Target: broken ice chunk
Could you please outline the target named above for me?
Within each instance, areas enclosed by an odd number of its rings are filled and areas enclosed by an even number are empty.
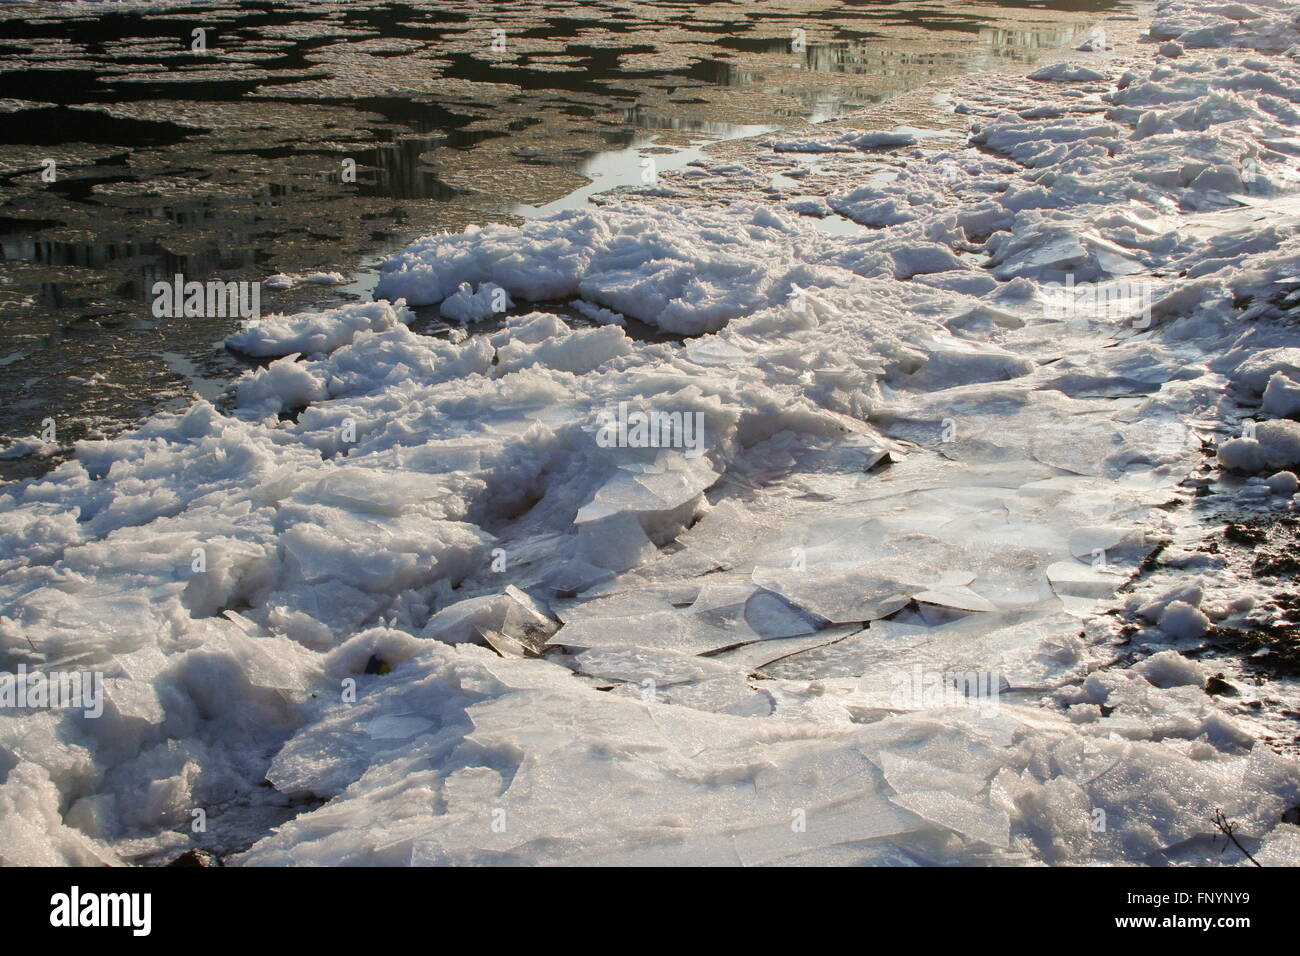
[[[477,322],[501,313],[508,309],[513,308],[514,304],[505,289],[492,282],[483,282],[475,291],[469,282],[460,283],[455,293],[443,300],[439,312],[442,317],[449,318],[464,324]]]
[[[759,638],[784,638],[808,634],[817,630],[817,622],[772,592],[747,585],[711,586],[702,589],[691,609],[691,613],[716,626],[734,628],[746,628]]]
[[[670,511],[696,498],[716,481],[719,475],[701,458],[665,455],[659,456],[654,465],[642,468],[622,467],[596,492],[591,501],[578,512],[574,523],[595,521],[621,512],[634,513],[656,513]]]
[[[780,595],[792,604],[832,624],[839,624],[875,620],[896,611],[909,602],[913,588],[893,578],[852,570],[794,571],[759,567],[753,573],[754,583]]]
[[[630,646],[590,649],[578,654],[574,659],[580,673],[595,677],[637,684],[649,679],[659,686],[705,680],[716,677],[735,675],[734,669],[709,659],[658,648]]]
[[[1044,82],[1090,82],[1104,80],[1105,75],[1089,67],[1069,62],[1059,62],[1041,68],[1029,75],[1029,79]]]
[[[578,525],[577,544],[574,556],[577,560],[596,567],[621,572],[637,566],[654,554],[655,549],[634,514],[623,512],[611,514],[601,519],[584,522]]]
[[[372,739],[389,739],[393,740],[406,739],[425,732],[436,726],[432,720],[412,714],[404,715],[382,715],[359,725]]]
[[[1110,278],[1130,275],[1142,271],[1142,266],[1129,251],[1106,239],[1093,230],[1080,230],[1073,224],[1067,226],[1055,223],[1034,223],[1014,234],[999,235],[990,241],[990,265],[998,279],[1007,280],[1023,277],[1043,282],[1064,283],[1068,281],[1093,283]]]
[[[998,847],[1007,847],[1010,842],[1010,820],[1006,812],[977,804],[949,792],[937,791],[919,791],[893,795],[890,799],[897,805],[931,822],[956,832],[970,839]]]
[[[420,636],[450,644],[483,641],[485,629],[496,632],[539,654],[559,626],[526,593],[511,585],[499,594],[470,598],[448,606],[433,616],[421,631]]]
[[[997,606],[967,587],[961,586],[951,586],[930,589],[916,593],[914,597],[916,601],[969,611],[995,611]]]
[[[1100,598],[1109,596],[1123,583],[1124,577],[1113,569],[1084,564],[1077,561],[1060,561],[1052,564],[1045,571],[1054,591],[1060,596],[1091,598]]]

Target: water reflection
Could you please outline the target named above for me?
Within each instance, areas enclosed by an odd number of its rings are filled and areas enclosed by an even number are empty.
[[[983,66],[998,60],[1030,60],[1044,49],[1057,48],[1081,31],[1071,27],[1017,29],[949,23],[943,26],[971,35],[972,39],[953,50],[911,50],[891,48],[879,37],[811,44],[802,53],[793,53],[788,38],[730,38],[723,44],[749,52],[779,54],[789,57],[787,68],[827,75],[870,76],[891,92],[909,89],[964,67]],[[759,135],[777,128],[771,125],[742,124],[665,114],[636,105],[623,110],[622,121],[638,130],[683,131],[700,135],[689,147],[673,147],[667,155],[654,136],[636,136],[631,143],[596,154],[584,154],[572,167],[592,182],[561,199],[542,206],[516,204],[508,210],[529,219],[584,205],[591,195],[620,186],[642,186],[643,162],[652,155],[657,170],[678,169],[701,157],[701,143]],[[844,87],[798,86],[781,81],[780,69],[740,68],[727,60],[701,60],[682,73],[720,87],[770,90],[799,100],[798,116],[816,124],[882,99],[885,93]],[[837,223],[826,224],[827,231],[851,231]]]
[[[962,69],[986,67],[1001,61],[1030,61],[1045,50],[1058,48],[1085,31],[1072,25],[1023,29],[963,24],[947,24],[956,34],[970,37],[946,50],[916,50],[894,47],[888,38],[871,37],[811,44],[798,53],[792,51],[789,38],[732,38],[723,44],[746,52],[781,55],[789,61],[761,67],[739,66],[724,58],[698,62],[688,72],[692,77],[720,87],[763,89],[799,100],[808,121],[819,122],[844,112],[879,102],[885,94],[907,90]],[[832,86],[826,90],[783,80],[784,70],[874,78],[879,89],[869,90]]]
[[[260,263],[259,250],[242,245],[215,245],[192,254],[177,255],[169,252],[156,242],[78,242],[19,239],[0,241],[0,261],[19,261],[41,266],[107,270],[112,269],[122,278],[112,289],[117,297],[142,303],[152,300],[152,287],[156,281],[171,281],[178,272],[187,276],[210,276],[218,273],[246,270]],[[52,308],[64,308],[89,301],[86,297],[74,294],[77,284],[45,281],[39,284],[38,301]]]

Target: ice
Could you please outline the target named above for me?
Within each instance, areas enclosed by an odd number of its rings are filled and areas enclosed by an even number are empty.
[[[1188,685],[1199,687],[1203,685],[1205,678],[1204,669],[1194,661],[1187,659],[1173,650],[1156,653],[1136,667],[1147,680],[1158,687],[1170,687]],[[1190,609],[1190,606],[1176,602],[1162,618],[1162,629],[1165,617],[1175,616],[1179,615],[1179,609]]]
[[[1182,601],[1174,601],[1169,604],[1159,616],[1159,627],[1172,638],[1196,638],[1205,634],[1209,626],[1209,618],[1197,608]]]
[[[1300,273],[1294,176],[1300,72],[1283,52],[1299,39],[1284,8],[1173,1],[1159,7],[1153,35],[1189,51],[1176,59],[1136,46],[1120,79],[1109,58],[1047,67],[1028,91],[1022,78],[963,86],[961,112],[977,119],[967,143],[864,158],[857,151],[912,146],[919,133],[820,127],[751,144],[757,153],[673,184],[672,195],[761,182],[787,151],[817,152],[842,168],[823,199],[629,194],[518,226],[490,225],[420,239],[384,263],[377,302],[265,319],[231,337],[231,348],[276,361],[247,372],[225,401],[157,415],[118,438],[78,443],[68,463],[0,491],[0,641],[5,667],[100,667],[106,674],[104,717],[34,710],[0,715],[0,855],[6,863],[121,865],[198,844],[186,808],[210,810],[208,841],[234,864],[892,863],[1125,864],[1201,861],[1219,807],[1260,841],[1260,859],[1295,861],[1298,844],[1281,815],[1300,800],[1295,760],[1271,753],[1253,711],[1201,689],[1212,665],[1178,653],[1262,613],[1269,595],[1225,571],[1230,549],[1194,551],[1190,531],[1218,534],[1226,499],[1290,514],[1300,440],[1291,400],[1300,372],[1292,315]],[[602,430],[622,409],[664,412],[702,427],[656,444]],[[1179,489],[1213,443],[1227,474],[1208,502]],[[403,299],[469,325],[444,338],[414,333]],[[807,221],[829,209],[870,227],[839,236]],[[1134,284],[1150,299],[1150,311],[1106,304]],[[1242,48],[1220,61],[1196,54],[1208,42]],[[982,675],[988,696],[946,692]],[[545,305],[560,300],[585,318],[574,324]],[[645,342],[633,318],[671,334]]]
[[[441,303],[439,315],[465,324],[480,321],[513,307],[514,303],[500,286],[489,282],[480,284],[476,291],[469,283],[462,283],[455,292]]]
[[[1029,78],[1033,80],[1057,82],[1082,82],[1103,80],[1105,75],[1089,67],[1070,63],[1057,63],[1040,69],[1030,74]]]
[[[850,151],[854,149],[867,149],[886,148],[915,145],[918,140],[914,133],[904,130],[891,131],[848,131],[829,139],[824,135],[815,138],[785,140],[777,139],[769,140],[766,144],[776,152],[817,153]]]
[[[702,681],[714,676],[733,675],[732,668],[701,657],[634,646],[583,651],[574,658],[580,672],[595,677],[615,680],[638,684],[648,679],[660,685]]]
[[[1284,373],[1276,372],[1270,378],[1267,386],[1264,391],[1261,412],[1272,417],[1285,418],[1300,412],[1300,386],[1287,377]]]
[[[1096,567],[1078,562],[1062,561],[1053,564],[1046,569],[1047,577],[1058,595],[1088,598],[1101,598],[1109,596],[1125,580],[1119,571]]]
[[[1009,818],[1005,812],[985,807],[957,796],[947,790],[933,791],[916,791],[895,795],[892,799],[895,804],[935,824],[954,831],[970,839],[999,847],[1007,847],[1010,837]]]
[[[807,611],[832,624],[868,621],[883,617],[906,605],[911,598],[909,585],[895,579],[850,571],[830,572],[809,575],[805,572],[784,572],[771,569],[761,569],[754,572],[754,583],[782,596],[792,604]]]
[[[580,509],[574,520],[580,525],[620,515],[651,514],[670,512],[694,500],[717,479],[718,475],[704,459],[691,460],[665,454],[647,468],[622,467],[597,490],[591,501]]]
[[[338,272],[316,272],[300,275],[281,273],[273,275],[262,281],[263,286],[274,291],[281,291],[290,289],[301,284],[323,285],[327,286],[340,285],[344,284],[347,280],[345,276]]]
[[[547,639],[560,627],[525,593],[512,585],[499,594],[466,599],[452,604],[433,615],[420,633],[421,637],[452,644],[480,640],[488,631],[505,637],[530,650],[541,651]]]
[[[1295,494],[1300,488],[1300,480],[1293,471],[1281,471],[1273,474],[1266,481],[1270,490],[1277,494],[1290,496]]]
[[[1025,227],[1011,234],[993,246],[991,264],[996,267],[996,275],[1003,279],[1026,277],[1049,283],[1061,283],[1071,276],[1075,281],[1092,283],[1141,271],[1141,266],[1132,252],[1106,239],[1096,232],[1079,230],[1071,226],[1050,224],[1026,223]]]
[[[1151,36],[1158,39],[1177,39],[1183,46],[1191,48],[1245,47],[1264,52],[1281,52],[1294,44],[1295,31],[1283,5],[1265,4],[1204,4],[1175,0],[1160,5],[1151,28]]]
[[[353,342],[359,333],[384,331],[414,318],[401,301],[393,304],[382,302],[348,305],[317,313],[301,313],[285,316],[271,316],[255,321],[246,328],[227,337],[225,343],[229,348],[257,357],[328,353]]]

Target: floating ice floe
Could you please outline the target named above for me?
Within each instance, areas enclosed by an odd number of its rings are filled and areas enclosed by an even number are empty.
[[[1057,82],[1093,82],[1106,79],[1103,74],[1089,67],[1073,63],[1063,62],[1044,67],[1030,74],[1029,79],[1033,80]]]
[[[359,331],[382,331],[411,320],[412,314],[400,303],[378,302],[343,306],[325,313],[318,312],[268,316],[227,337],[225,343],[228,347],[255,357],[279,357],[294,354],[310,355],[331,352],[352,342]]]
[[[464,324],[483,320],[512,308],[514,304],[504,289],[490,282],[481,284],[476,291],[469,283],[462,283],[455,293],[443,301],[439,310],[441,316],[455,320]]]

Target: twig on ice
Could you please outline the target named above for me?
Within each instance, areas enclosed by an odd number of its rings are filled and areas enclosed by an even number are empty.
[[[1235,825],[1228,821],[1221,809],[1216,809],[1213,819],[1214,824],[1255,866],[1263,868],[1241,844],[1234,835]]]

